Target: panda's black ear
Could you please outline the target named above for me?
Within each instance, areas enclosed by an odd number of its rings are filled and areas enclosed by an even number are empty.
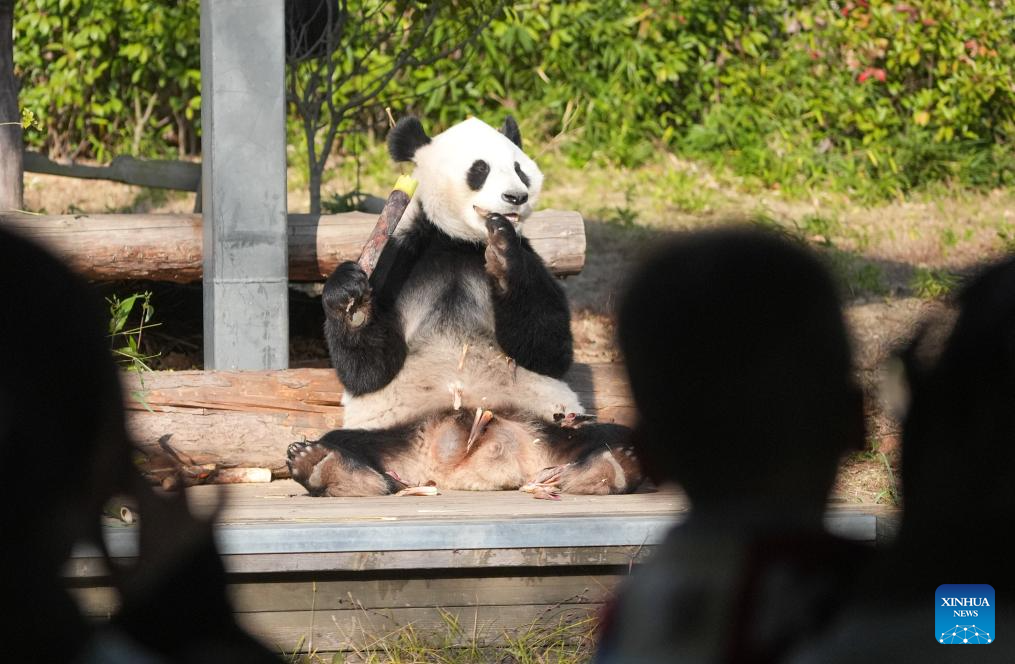
[[[515,144],[520,149],[522,149],[522,141],[519,127],[512,115],[508,115],[505,119],[501,132]]]
[[[388,134],[387,140],[389,153],[393,160],[397,162],[412,161],[417,150],[430,143],[431,139],[425,132],[418,118],[411,116],[407,116],[398,121]]]

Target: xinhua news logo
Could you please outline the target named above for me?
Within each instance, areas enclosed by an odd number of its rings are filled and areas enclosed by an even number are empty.
[[[990,644],[995,640],[995,592],[992,586],[985,584],[943,584],[938,587],[935,594],[936,611],[935,620],[935,637],[939,644],[957,644],[961,645]]]

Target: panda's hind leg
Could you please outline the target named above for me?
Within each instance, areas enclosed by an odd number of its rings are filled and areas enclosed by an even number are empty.
[[[574,428],[546,424],[542,429],[550,448],[551,458],[556,465],[548,467],[536,474],[524,488],[538,495],[558,490],[565,493],[582,494],[611,494],[628,493],[636,490],[643,480],[643,472],[631,446],[632,431],[625,426],[603,423],[587,423]]]
[[[392,494],[405,487],[404,483],[386,470],[384,459],[403,451],[410,445],[411,431],[400,429],[378,430],[350,430],[333,430],[317,441],[296,442],[289,445],[287,452],[287,464],[291,477],[305,488],[311,496],[367,496]]]

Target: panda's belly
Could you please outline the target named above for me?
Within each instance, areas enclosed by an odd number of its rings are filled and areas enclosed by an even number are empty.
[[[534,417],[552,422],[555,414],[572,412],[580,414],[584,411],[574,391],[563,381],[529,371],[514,364],[491,339],[480,335],[465,341],[448,337],[430,337],[426,343],[412,347],[401,371],[390,383],[379,391],[359,396],[344,395],[344,428],[385,428],[414,421],[431,414],[461,409],[471,412],[478,408],[492,411],[496,414],[498,410],[527,411]]]

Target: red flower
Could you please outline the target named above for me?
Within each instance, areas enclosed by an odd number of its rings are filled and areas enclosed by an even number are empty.
[[[858,75],[857,80],[859,83],[863,83],[872,77],[879,82],[886,82],[886,73],[884,69],[879,68],[867,67],[863,72]]]

